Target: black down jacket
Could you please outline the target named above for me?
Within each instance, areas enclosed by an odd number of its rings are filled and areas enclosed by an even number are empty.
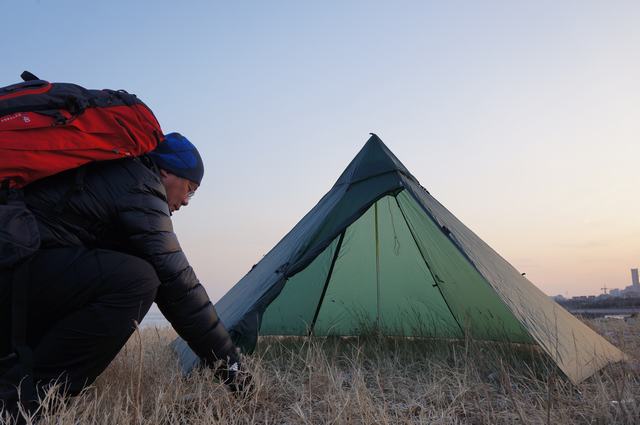
[[[159,171],[149,157],[142,157],[95,163],[85,166],[83,183],[79,190],[69,191],[78,184],[78,170],[73,170],[33,183],[25,188],[25,200],[38,220],[43,248],[58,246],[78,246],[111,249],[141,257],[153,266],[161,282],[155,301],[163,314],[169,320],[176,331],[205,362],[211,364],[218,359],[230,359],[232,363],[237,360],[235,347],[218,316],[205,290],[196,276],[181,248],[173,229],[165,190],[159,176]],[[60,204],[65,207],[61,213],[53,212]]]

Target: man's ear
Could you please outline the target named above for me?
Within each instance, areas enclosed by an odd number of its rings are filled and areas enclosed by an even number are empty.
[[[161,177],[164,178],[166,178],[167,177],[169,173],[165,170],[163,169],[159,169]]]

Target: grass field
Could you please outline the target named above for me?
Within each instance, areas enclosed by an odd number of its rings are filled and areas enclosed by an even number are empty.
[[[201,371],[187,378],[181,376],[175,358],[166,345],[176,336],[171,329],[145,329],[134,334],[122,352],[94,384],[79,397],[67,398],[50,395],[43,404],[38,424],[161,424],[168,423],[217,424],[369,424],[424,423],[447,424],[640,424],[640,320],[626,322],[613,319],[586,322],[632,357],[630,361],[610,366],[578,386],[571,385],[545,356],[534,347],[492,344],[469,340],[459,342],[384,338],[317,339],[299,338],[261,338],[256,354],[245,358],[245,363],[253,375],[253,392],[243,397],[232,395],[207,371]]]

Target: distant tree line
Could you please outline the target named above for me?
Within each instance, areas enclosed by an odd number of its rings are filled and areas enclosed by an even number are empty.
[[[559,301],[558,303],[568,309],[593,308],[619,308],[640,307],[640,297],[620,298],[622,297],[611,297],[607,298],[601,298],[589,300],[577,300],[571,299]]]

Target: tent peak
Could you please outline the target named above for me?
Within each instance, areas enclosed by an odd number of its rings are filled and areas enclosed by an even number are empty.
[[[398,172],[415,181],[415,179],[407,169],[401,162],[375,133],[369,133],[370,137],[359,152],[347,167],[338,180],[335,185],[351,184],[383,174],[394,172]]]

